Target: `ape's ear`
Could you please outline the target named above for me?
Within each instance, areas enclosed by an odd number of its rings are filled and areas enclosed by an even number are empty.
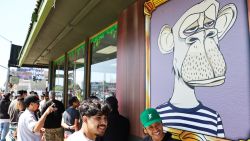
[[[230,28],[231,28],[235,21],[237,16],[237,10],[235,5],[233,4],[229,4],[225,6],[219,11],[218,16],[217,18],[215,27],[218,31],[218,36],[219,40],[221,40]]]
[[[173,34],[171,29],[168,25],[164,25],[161,30],[158,38],[158,45],[159,49],[163,54],[172,52],[174,45],[174,41]]]

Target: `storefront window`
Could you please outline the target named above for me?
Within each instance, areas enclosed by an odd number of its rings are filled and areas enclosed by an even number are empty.
[[[65,100],[63,98],[64,93],[63,95],[64,85],[64,67],[65,57],[63,56],[61,57],[55,61],[54,60],[55,76],[55,85],[53,89],[56,93],[56,99],[61,101]]]
[[[101,99],[101,100],[105,100],[107,97],[116,95],[116,65],[117,61],[116,57],[117,51],[117,24],[114,24],[108,28],[107,29],[91,38],[90,41],[92,45],[92,53],[91,74],[91,91],[90,96],[95,96]]]
[[[83,100],[85,95],[84,92],[85,91],[84,84],[84,54],[85,44],[81,44],[78,48],[71,50],[73,51],[68,52],[68,64],[69,62],[68,69],[68,98],[69,100],[72,96],[76,96],[81,102]]]
[[[28,92],[33,91],[37,92],[39,95],[40,96],[45,90],[47,86],[48,88],[48,69],[42,68],[23,67],[19,68],[15,67],[10,67],[9,77],[10,75],[9,82],[9,89],[10,91],[27,90]]]

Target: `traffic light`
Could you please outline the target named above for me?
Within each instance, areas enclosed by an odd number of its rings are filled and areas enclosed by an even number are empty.
[[[36,76],[33,76],[33,81],[36,81],[37,80]]]

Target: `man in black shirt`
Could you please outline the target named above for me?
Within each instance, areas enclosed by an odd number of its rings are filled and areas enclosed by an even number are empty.
[[[130,124],[128,119],[123,116],[119,114],[118,107],[118,100],[113,96],[110,97],[109,97],[105,100],[107,104],[108,103],[112,110],[111,111],[108,116],[108,125],[104,135],[102,138],[102,141],[128,141],[129,137],[129,132]]]
[[[53,105],[54,109],[55,108],[54,112],[50,113],[47,117],[44,124],[45,131],[44,136],[46,140],[47,141],[63,141],[64,137],[63,129],[61,126],[62,115],[65,109],[63,104],[62,102],[55,99],[55,92],[51,90],[49,94],[50,100],[46,102],[44,106],[42,108],[42,115],[50,105]]]
[[[151,108],[149,108],[142,112],[140,116],[140,120],[144,128],[143,130],[146,135],[147,133],[147,136],[142,140],[145,141],[178,141],[172,138],[172,134],[169,132],[164,133],[163,128],[162,122],[160,117],[158,113],[155,109]]]
[[[80,114],[78,109],[77,108],[79,107],[80,103],[77,97],[73,96],[69,101],[70,108],[69,106],[66,110],[67,111],[64,111],[62,120],[61,125],[64,129],[64,137],[66,138],[70,135],[76,131],[80,130],[79,129],[79,124]]]

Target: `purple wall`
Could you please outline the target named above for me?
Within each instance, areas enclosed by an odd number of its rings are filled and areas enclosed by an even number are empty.
[[[208,107],[217,111],[220,115],[222,119],[225,132],[226,138],[235,140],[238,139],[245,139],[249,137],[250,131],[250,108],[249,87],[250,89],[249,80],[249,60],[248,25],[247,16],[246,1],[242,0],[217,0],[220,4],[220,8],[229,3],[233,3],[236,5],[238,13],[236,21],[233,26],[220,42],[220,49],[224,57],[227,67],[225,84],[215,87],[202,87],[196,88],[196,95],[198,100]],[[157,45],[157,41],[160,30],[163,25],[166,24],[173,26],[185,11],[191,7],[196,3],[200,2],[202,0],[190,0],[186,1],[180,0],[173,0],[161,6],[153,13],[151,21],[151,107],[155,107],[168,101],[172,94],[174,81],[173,64],[172,65],[173,57],[173,53],[167,54],[161,54]]]

